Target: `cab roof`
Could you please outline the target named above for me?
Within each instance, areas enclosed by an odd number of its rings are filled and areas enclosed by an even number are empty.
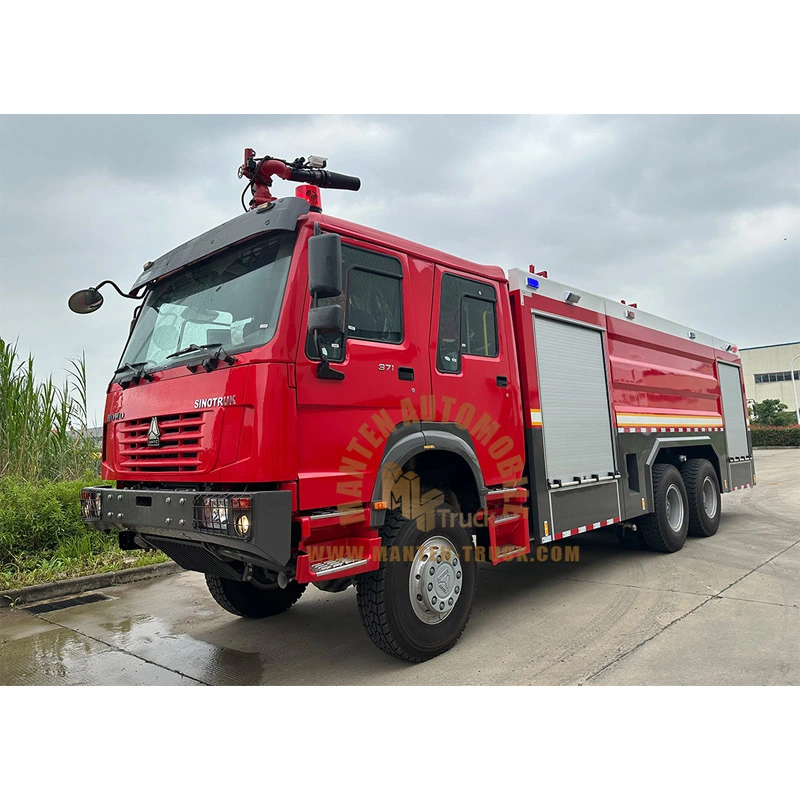
[[[415,242],[345,220],[311,211],[307,200],[287,196],[269,204],[264,209],[243,213],[177,247],[153,261],[147,263],[131,288],[132,292],[150,283],[211,256],[235,244],[275,230],[294,230],[300,221],[317,222],[325,229],[370,243],[399,251],[415,257],[503,283],[507,283],[506,275],[500,266],[481,265]]]
[[[398,250],[418,258],[473,274],[477,277],[483,277],[507,284],[508,279],[503,269],[495,265],[483,265],[382,231],[321,213],[310,212],[307,219],[311,222],[318,222],[324,229],[388,248]]]

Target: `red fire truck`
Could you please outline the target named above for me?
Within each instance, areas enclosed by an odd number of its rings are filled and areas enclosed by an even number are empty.
[[[544,273],[482,265],[322,213],[318,187],[358,190],[359,179],[328,172],[323,158],[284,161],[247,151],[240,172],[253,196],[244,213],[146,264],[127,295],[138,301],[125,350],[108,388],[102,445],[103,473],[117,488],[88,487],[82,491],[82,516],[89,525],[118,536],[123,549],[158,548],[186,569],[203,572],[213,598],[232,614],[259,619],[287,611],[310,585],[335,593],[355,584],[359,612],[369,637],[385,652],[407,661],[424,661],[453,647],[468,623],[476,582],[476,562],[529,558],[548,544],[607,526],[655,551],[676,552],[689,535],[712,537],[720,524],[721,493],[753,486],[755,479],[739,358],[733,345],[641,310],[552,280]],[[81,314],[101,306],[99,287],[75,292],[69,306]],[[270,194],[273,176],[303,183],[294,196],[277,199]]]

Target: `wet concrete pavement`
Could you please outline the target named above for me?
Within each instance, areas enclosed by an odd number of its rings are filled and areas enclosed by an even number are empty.
[[[174,685],[301,685],[626,684],[649,685],[692,684],[761,685],[800,684],[800,450],[769,450],[756,453],[758,487],[724,496],[720,532],[712,539],[689,539],[681,552],[669,555],[622,549],[608,531],[575,538],[581,549],[578,563],[480,565],[474,613],[463,637],[453,650],[423,665],[406,665],[376,650],[360,626],[353,588],[335,596],[310,588],[290,612],[269,620],[245,620],[228,615],[212,601],[201,574],[187,573],[92,592],[97,601],[74,607],[40,611],[18,608],[0,610],[0,680],[1,684]]]

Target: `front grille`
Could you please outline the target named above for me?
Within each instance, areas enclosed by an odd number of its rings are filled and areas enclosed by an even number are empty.
[[[201,445],[204,422],[204,412],[187,413],[158,416],[157,420],[160,433],[160,445],[156,447],[148,446],[148,437],[153,417],[122,421],[118,426],[119,458],[118,463],[119,469],[134,472],[188,472],[197,471],[201,466]]]

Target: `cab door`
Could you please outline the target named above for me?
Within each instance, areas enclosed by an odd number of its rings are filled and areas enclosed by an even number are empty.
[[[331,369],[341,374],[340,380],[320,378],[317,372],[320,363],[311,337],[297,350],[298,454],[301,508],[328,508],[369,501],[387,440],[395,426],[403,422],[402,401],[415,403],[418,397],[431,392],[427,343],[432,274],[432,267],[401,252],[343,236],[344,297],[330,302],[344,302],[345,333],[324,341]],[[304,321],[311,303],[307,298]]]
[[[487,486],[498,485],[509,479],[508,466],[510,458],[517,456],[521,472],[523,455],[521,409],[517,368],[514,361],[510,327],[510,310],[505,287],[490,279],[480,278],[437,265],[430,336],[431,348],[431,384],[435,406],[434,419],[471,443],[476,454]]]

